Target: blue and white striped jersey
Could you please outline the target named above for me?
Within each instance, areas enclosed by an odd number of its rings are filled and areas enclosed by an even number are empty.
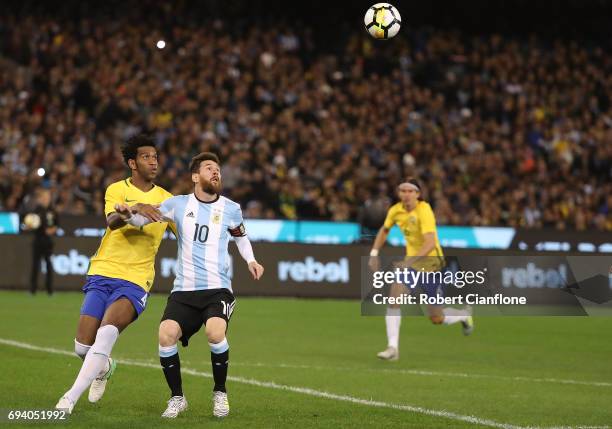
[[[202,202],[193,194],[174,196],[164,201],[160,207],[160,211],[167,220],[172,221],[176,224],[178,236],[178,260],[176,270],[176,276],[172,292],[202,290],[225,288],[231,290],[231,280],[229,276],[229,260],[228,247],[230,236],[242,236],[246,235],[243,223],[242,211],[239,204],[222,196],[210,203]]]

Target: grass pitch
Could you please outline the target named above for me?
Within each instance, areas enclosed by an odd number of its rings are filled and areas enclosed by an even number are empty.
[[[59,427],[83,428],[138,427],[224,428],[245,427],[290,427],[455,428],[494,427],[512,429],[531,427],[605,427],[612,424],[612,318],[596,317],[482,317],[476,320],[476,329],[472,337],[462,337],[460,325],[434,326],[424,317],[404,317],[400,342],[401,358],[398,362],[380,362],[374,355],[386,345],[384,318],[361,316],[358,301],[239,298],[228,332],[230,364],[228,388],[231,410],[226,420],[212,418],[210,354],[204,332],[196,333],[187,349],[179,348],[182,363],[184,392],[189,402],[189,410],[174,421],[160,419],[169,395],[157,357],[157,328],[165,303],[165,296],[152,295],[141,318],[121,334],[112,354],[121,361],[103,399],[97,404],[89,404],[85,392],[69,420]],[[50,298],[42,294],[32,298],[24,292],[0,292],[0,353],[3,371],[0,377],[0,409],[5,416],[9,410],[50,409],[71,385],[82,363],[71,351],[82,297],[81,293],[59,293]],[[19,426],[47,426],[51,423],[23,423]]]

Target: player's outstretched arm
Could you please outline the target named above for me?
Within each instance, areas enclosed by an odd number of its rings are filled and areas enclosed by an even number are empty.
[[[116,204],[115,207],[116,212],[124,223],[128,223],[134,226],[139,227],[154,222],[166,220],[159,210],[159,205],[140,204],[140,203],[130,207],[125,204]]]
[[[122,227],[129,223],[135,226],[142,226],[149,223],[163,220],[163,216],[158,209],[159,205],[152,205],[139,203],[132,206],[120,203],[114,205],[115,212],[108,215],[107,218],[107,224],[111,230],[117,229]]]
[[[161,204],[156,204],[154,205],[137,203],[129,208],[133,214],[139,214],[147,219],[151,222],[155,222],[164,221],[164,217],[159,208]]]

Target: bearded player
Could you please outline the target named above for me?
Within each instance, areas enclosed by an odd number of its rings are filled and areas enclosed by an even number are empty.
[[[225,385],[227,376],[229,356],[229,346],[226,336],[227,327],[235,305],[230,279],[228,246],[230,237],[234,238],[242,258],[247,262],[249,270],[256,281],[262,276],[264,269],[255,259],[250,241],[246,235],[240,205],[220,195],[222,183],[218,156],[205,152],[193,157],[190,167],[194,190],[191,194],[172,197],[162,203],[159,209],[165,221],[176,223],[177,228],[178,250],[176,277],[159,328],[159,351],[160,361],[171,395],[162,417],[173,418],[187,409],[187,401],[183,392],[179,357],[177,345],[179,339],[186,348],[191,337],[204,326],[210,350],[214,383],[213,392],[213,416],[224,417],[229,414],[229,404]],[[134,215],[126,205],[118,205],[117,210],[124,220],[137,227],[148,224],[151,220],[139,214]]]
[[[415,268],[426,271],[439,271],[443,269],[445,264],[442,250],[437,235],[435,216],[430,205],[421,199],[421,188],[417,180],[410,178],[398,186],[398,194],[400,201],[389,208],[385,221],[377,235],[370,253],[370,268],[374,271],[378,270],[379,262],[378,257],[379,251],[386,241],[390,230],[394,225],[398,226],[404,235],[406,243],[406,265]],[[389,360],[397,360],[399,356],[399,336],[401,321],[401,311],[398,305],[389,305],[385,319],[388,342],[388,347],[377,355],[380,359]],[[473,330],[473,320],[469,310],[462,310],[451,308],[443,308],[437,305],[428,305],[428,314],[432,323],[449,325],[460,322],[463,326],[464,335],[469,335]],[[442,284],[429,283],[419,285],[427,295],[432,296],[443,295]],[[401,295],[404,285],[394,284],[391,288],[390,296],[397,297]]]
[[[105,194],[105,211],[107,228],[97,251],[91,259],[84,291],[85,295],[82,306],[75,341],[75,352],[84,362],[72,387],[61,398],[55,407],[70,413],[83,392],[89,387],[89,402],[96,402],[100,400],[105,390],[107,382],[115,370],[116,363],[109,355],[120,333],[144,311],[149,291],[153,284],[155,256],[168,224],[158,222],[139,229],[127,224],[115,210],[116,204],[125,204],[152,221],[162,220],[159,214],[151,205],[159,204],[173,195],[153,183],[158,171],[157,152],[153,141],[147,136],[139,135],[130,138],[122,148],[123,159],[131,170],[131,177],[109,185]]]

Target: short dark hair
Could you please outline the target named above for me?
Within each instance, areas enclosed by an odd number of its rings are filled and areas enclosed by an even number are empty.
[[[189,168],[191,173],[198,173],[200,166],[203,161],[211,160],[220,165],[220,161],[217,155],[211,152],[203,152],[193,157],[190,163]]]
[[[147,146],[156,147],[152,137],[145,134],[138,134],[129,138],[122,147],[121,150],[125,162],[129,167],[128,160],[132,159],[135,160],[138,152],[138,148]]]

